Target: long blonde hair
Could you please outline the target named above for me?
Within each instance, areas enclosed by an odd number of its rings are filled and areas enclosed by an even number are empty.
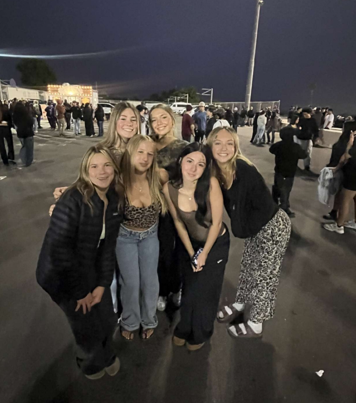
[[[88,204],[92,213],[93,213],[93,205],[91,199],[95,191],[95,187],[91,181],[89,175],[89,167],[92,157],[96,154],[101,154],[105,156],[111,163],[114,169],[114,179],[111,185],[118,189],[120,188],[119,175],[119,167],[114,156],[111,151],[100,143],[99,143],[94,146],[90,147],[85,154],[81,162],[77,179],[75,181],[67,190],[75,188],[83,195],[83,199],[84,203]]]
[[[158,142],[159,140],[159,138],[154,131],[152,127],[152,112],[156,109],[161,109],[167,113],[169,113],[168,114],[172,120],[172,126],[173,136],[174,134],[174,130],[176,122],[174,114],[170,106],[163,104],[156,104],[158,105],[154,105],[150,110],[149,115],[149,125],[152,132],[152,137],[154,141]]]
[[[227,170],[226,168],[227,173],[233,177],[236,171],[236,161],[241,160],[245,161],[248,165],[254,166],[254,164],[246,157],[242,154],[240,146],[239,139],[237,133],[233,128],[229,127],[217,127],[208,135],[207,143],[212,150],[213,143],[217,137],[219,133],[223,130],[227,131],[231,136],[234,142],[234,147],[235,149],[234,154],[231,159],[227,163]],[[213,173],[222,184],[227,188],[227,179],[220,168],[216,160],[214,158],[213,169]]]
[[[120,171],[121,183],[123,184],[123,188],[126,195],[133,187],[134,165],[133,167],[132,160],[133,156],[142,142],[148,142],[155,145],[154,140],[148,136],[137,135],[130,140],[120,162]],[[166,203],[162,191],[162,187],[160,180],[157,162],[157,154],[155,149],[152,164],[147,172],[147,176],[151,197],[152,203],[159,203],[161,206],[163,215],[167,210]]]
[[[137,133],[133,137],[138,134],[140,134],[140,127],[141,129],[140,120],[140,116],[138,111],[133,105],[128,102],[120,102],[113,108],[111,113],[109,125],[107,132],[104,138],[101,142],[102,145],[110,149],[117,148],[117,144],[119,143],[119,148],[124,148],[124,143],[121,137],[117,131],[117,122],[125,109],[131,109],[134,113],[137,120]]]

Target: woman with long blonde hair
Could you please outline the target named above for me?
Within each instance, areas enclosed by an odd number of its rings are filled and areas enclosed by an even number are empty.
[[[122,156],[130,139],[134,136],[140,133],[140,117],[135,107],[131,104],[127,102],[119,102],[112,110],[108,130],[100,144],[109,149],[115,155],[118,165],[120,162],[121,156]],[[53,194],[56,200],[60,197],[63,192],[68,188],[66,187],[59,187],[55,189]],[[54,209],[52,205],[50,209]]]
[[[159,311],[164,311],[166,307],[168,296],[171,295],[173,302],[176,306],[180,306],[181,286],[181,277],[179,263],[181,252],[184,248],[177,234],[173,220],[170,214],[169,213],[160,217],[159,228],[160,253],[158,270],[160,287],[160,295],[157,306]],[[151,108],[149,115],[149,123],[152,133],[152,137],[156,143],[157,151],[157,161],[159,168],[166,169],[170,178],[174,171],[177,159],[183,150],[189,143],[183,140],[178,139],[175,134],[175,119],[173,111],[168,105],[158,104]]]
[[[225,306],[219,311],[217,321],[230,324],[227,332],[234,338],[249,337],[262,337],[263,323],[274,315],[277,292],[282,261],[286,251],[291,231],[291,223],[286,213],[275,204],[262,176],[251,162],[242,155],[237,134],[233,128],[216,128],[209,135],[207,144],[211,147],[214,159],[214,172],[221,186],[226,210],[231,220],[231,229],[235,237],[246,239],[241,264],[239,284],[234,304]],[[246,304],[251,304],[249,319],[238,325],[231,323],[243,314]]]
[[[159,289],[157,269],[159,253],[158,228],[159,215],[166,212],[165,201],[161,191],[160,175],[157,167],[156,156],[156,145],[150,137],[140,135],[134,137],[129,143],[121,159],[120,172],[125,197],[124,218],[117,241],[116,251],[119,268],[118,278],[120,285],[120,292],[122,308],[121,323],[121,335],[128,340],[133,340],[135,330],[142,328],[141,337],[146,340],[151,337],[158,324],[156,312]],[[112,291],[115,287],[116,278],[113,280]]]
[[[115,246],[122,216],[119,206],[119,197],[116,187],[119,177],[119,169],[110,150],[99,144],[87,150],[81,163],[78,179],[65,192],[58,201],[52,215],[40,254],[36,273],[38,282],[64,312],[74,334],[78,348],[77,363],[86,377],[93,380],[101,378],[106,373],[113,377],[119,370],[120,363],[112,346],[112,338],[116,322],[109,288],[112,281],[115,265]]]

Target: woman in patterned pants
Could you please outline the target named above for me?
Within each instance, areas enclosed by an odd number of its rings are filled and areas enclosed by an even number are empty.
[[[217,128],[210,133],[207,144],[212,148],[215,163],[214,168],[215,174],[221,185],[223,193],[225,207],[231,219],[231,228],[234,236],[246,239],[241,264],[239,284],[235,301],[233,304],[223,307],[218,314],[217,321],[230,324],[228,331],[232,337],[262,337],[263,322],[273,317],[274,313],[281,266],[291,233],[291,224],[287,214],[276,205],[261,175],[253,164],[241,154],[237,133],[231,128]],[[230,323],[243,314],[247,303],[251,306],[249,320],[237,325]]]

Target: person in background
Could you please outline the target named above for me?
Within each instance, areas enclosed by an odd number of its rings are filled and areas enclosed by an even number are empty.
[[[103,124],[104,126],[104,110],[103,108],[99,103],[95,111],[95,116],[94,114],[98,127],[98,137],[102,137],[104,133]]]
[[[225,110],[225,118],[231,127],[233,125],[234,117],[233,118],[233,113],[230,108],[231,107],[227,107]]]
[[[82,111],[80,107],[78,102],[73,102],[73,106],[71,107],[71,111],[73,122],[73,131],[74,135],[80,135],[81,133],[81,129]]]
[[[52,101],[48,101],[48,104],[46,108],[45,109],[46,115],[52,131],[55,130],[56,126],[56,122],[55,113],[54,107]]]
[[[199,143],[199,142],[203,142],[204,138],[206,134],[206,129],[207,115],[205,111],[205,105],[204,101],[199,103],[199,108],[198,110],[192,117],[195,123],[196,128],[195,133],[195,141]]]
[[[233,116],[233,122],[232,127],[233,125],[234,130],[237,130],[239,119],[239,115],[240,117],[238,107],[234,107]]]
[[[120,368],[120,362],[113,347],[113,337],[116,321],[109,289],[112,280],[116,262],[115,255],[115,245],[122,219],[122,212],[120,206],[123,202],[115,188],[117,184],[119,171],[113,156],[107,148],[97,145],[87,151],[81,162],[78,179],[65,192],[56,203],[40,254],[36,272],[36,277],[39,284],[62,310],[66,316],[73,333],[78,348],[76,362],[87,379],[94,380],[102,378],[106,373],[111,376],[116,375]]]
[[[71,128],[71,105],[65,100],[63,105],[65,108],[65,113],[66,129],[64,130],[70,130]]]
[[[260,112],[256,112],[253,120],[253,129],[252,136],[250,142],[250,143],[254,143],[255,138],[257,133],[257,127],[258,129],[257,123]]]
[[[230,127],[230,126],[229,122],[225,119],[225,115],[226,113],[224,109],[223,108],[219,108],[215,110],[214,115],[216,122],[213,127],[213,129],[217,128],[218,127]]]
[[[66,109],[64,105],[63,107],[62,100],[58,99],[56,107],[57,117],[59,136],[64,136],[64,131],[66,123],[65,117]]]
[[[42,114],[42,110],[41,106],[37,100],[33,102],[35,103],[33,104],[36,115],[37,123],[37,127],[38,129],[42,129],[41,123],[41,119],[43,112]]]
[[[339,234],[344,234],[344,227],[356,230],[356,145],[355,143],[356,131],[351,131],[345,152],[342,156],[339,163],[334,170],[335,172],[342,168],[343,174],[343,180],[341,193],[339,196],[339,207],[336,222],[328,224],[324,224],[324,229],[325,229],[331,232],[335,232]],[[354,202],[355,210],[355,220],[346,222],[349,212],[351,202]]]
[[[333,110],[329,108],[325,116],[323,127],[323,129],[332,129],[334,122],[334,117]]]
[[[284,128],[280,132],[281,141],[280,141],[270,147],[269,152],[275,155],[275,169],[274,184],[272,188],[272,196],[274,201],[278,205],[286,212],[290,218],[295,217],[295,213],[290,210],[290,205],[289,198],[293,185],[299,159],[303,159],[307,157],[307,152],[300,147],[300,145],[294,142],[294,137],[298,130],[297,125],[300,118],[296,115],[291,117],[290,125]]]
[[[33,130],[36,135],[38,132],[38,127],[37,114],[36,112],[33,104],[32,101],[27,103],[29,112],[33,120]]]
[[[3,104],[0,100],[0,154],[4,165],[9,166],[9,163],[16,164],[14,160],[15,158],[13,140],[11,130],[11,117],[9,109],[7,104]],[[5,140],[7,144],[7,149],[6,151]]]
[[[265,111],[261,111],[257,119],[257,132],[255,137],[253,143],[257,145],[262,145],[266,127],[267,119]]]
[[[247,113],[248,122],[248,126],[252,126],[253,124],[254,119],[253,119],[255,114],[254,113],[254,109],[252,105]]]
[[[25,168],[31,165],[33,161],[34,145],[34,141],[33,120],[32,116],[30,112],[30,106],[27,102],[26,107],[22,102],[18,102],[15,107],[14,112],[13,120],[16,127],[18,137],[20,141],[22,146],[20,150],[20,158]]]
[[[243,107],[241,111],[239,119],[238,126],[244,127],[246,122],[247,112],[245,107]]]
[[[93,112],[91,108],[89,103],[86,103],[84,108],[83,111],[83,119],[85,123],[85,126],[86,136],[90,137],[94,137],[93,124]]]
[[[304,161],[304,167],[306,171],[310,171],[311,157],[312,156],[313,142],[319,135],[319,129],[316,122],[313,118],[311,114],[312,112],[311,108],[307,107],[307,108],[302,109],[302,117],[300,118],[298,126],[300,130],[297,134],[296,142],[301,146],[303,150],[307,151],[308,156]]]
[[[194,121],[191,115],[192,107],[191,105],[186,105],[186,110],[183,115],[182,122],[182,139],[190,143],[193,136],[194,139],[195,133],[195,126]]]
[[[268,122],[266,128],[267,140],[267,144],[274,144],[275,138],[275,133],[280,131],[280,119],[279,114],[275,111],[273,111],[271,117]],[[272,133],[272,138],[270,138],[270,133]]]
[[[140,115],[141,129],[141,134],[143,135],[147,135],[147,117],[146,112],[147,108],[141,104],[139,105],[137,105],[136,108],[138,111]]]
[[[320,107],[316,107],[314,111],[313,117],[316,122],[319,129],[323,128],[322,127],[322,120],[323,116]]]
[[[213,129],[214,124],[216,123],[216,119],[214,116],[215,108],[211,106],[209,106],[206,113],[207,113],[207,120],[206,133],[206,137],[207,139],[210,133]]]

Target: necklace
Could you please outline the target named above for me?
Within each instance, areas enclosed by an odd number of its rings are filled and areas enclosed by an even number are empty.
[[[183,195],[187,197],[190,202],[192,199],[192,195],[189,195],[181,191],[181,189],[179,189],[179,192]]]
[[[140,187],[138,187],[134,185],[132,186],[137,189],[138,191],[139,189],[140,194],[142,192],[143,188],[139,186]]]

